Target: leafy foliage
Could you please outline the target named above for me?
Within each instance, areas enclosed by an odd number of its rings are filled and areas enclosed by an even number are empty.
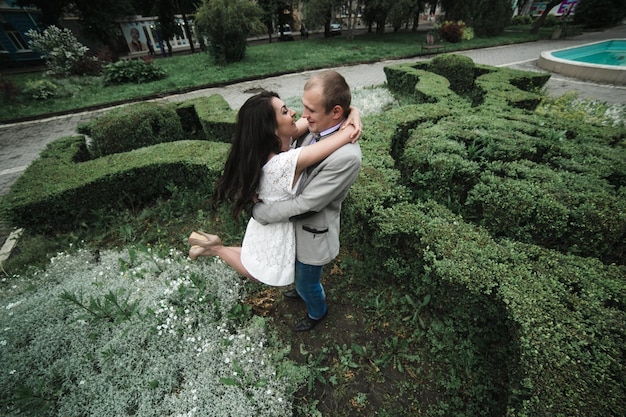
[[[154,65],[152,61],[142,60],[122,60],[105,65],[103,69],[103,76],[104,84],[108,85],[130,83],[134,83],[141,84],[161,79],[167,76],[165,70],[160,67]]]
[[[577,5],[573,21],[577,24],[582,24],[590,28],[602,28],[609,27],[616,24],[619,24],[626,15],[626,1],[622,0],[580,0]]]
[[[140,103],[115,109],[81,127],[81,130],[91,136],[90,151],[95,158],[116,153],[127,152],[131,150],[166,142],[171,142],[183,139],[183,128],[174,107],[152,103]]]
[[[72,75],[80,75],[84,74],[84,69],[89,66],[84,62],[97,59],[86,55],[88,48],[80,43],[69,29],[64,29],[54,26],[50,26],[40,33],[32,29],[26,32],[30,39],[29,44],[32,48],[40,52],[45,56],[48,73],[54,76],[62,78]]]
[[[476,0],[467,0],[463,1],[449,0],[441,0],[440,4],[445,12],[446,19],[452,21],[463,21],[473,28],[478,36],[495,36],[501,34],[504,30],[505,26],[509,24],[513,11],[510,0],[494,0],[490,1]]]
[[[262,33],[265,26],[262,21],[263,12],[257,5],[248,0],[204,0],[198,8],[195,18],[196,29],[200,35],[208,37],[210,41],[210,53],[216,61],[222,64],[240,61],[244,58],[247,45],[247,37],[253,33]]]
[[[3,416],[66,416],[197,415],[234,416],[290,417],[294,388],[306,380],[308,370],[285,359],[285,347],[272,337],[263,320],[240,317],[236,323],[229,318],[229,311],[239,305],[244,291],[233,272],[224,264],[209,262],[190,263],[186,257],[176,250],[162,257],[144,246],[127,250],[94,252],[83,249],[69,253],[59,253],[50,261],[46,271],[36,271],[18,279],[33,286],[26,294],[16,292],[2,298],[0,341],[0,401]]]
[[[460,42],[463,36],[463,31],[465,27],[465,23],[461,21],[445,21],[439,25],[438,30],[442,38],[448,42],[453,43]]]
[[[43,79],[39,80],[35,80],[27,82],[23,93],[37,100],[44,100],[54,96],[58,88],[56,84],[49,80]]]
[[[448,79],[450,85],[450,89],[460,95],[468,93],[474,88],[474,64],[471,58],[461,55],[446,54],[437,56],[430,61],[429,70],[435,73],[443,76]]]

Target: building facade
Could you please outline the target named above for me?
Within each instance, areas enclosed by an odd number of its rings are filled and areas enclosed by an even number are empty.
[[[38,30],[42,29],[40,22],[41,12],[37,9],[19,7],[15,4],[15,0],[0,0],[0,70],[3,68],[30,64],[37,65],[41,64],[43,60],[40,54],[30,49],[26,32],[32,29]]]

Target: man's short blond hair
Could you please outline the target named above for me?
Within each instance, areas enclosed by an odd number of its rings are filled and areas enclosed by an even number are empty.
[[[343,110],[344,116],[348,115],[350,111],[351,99],[351,94],[349,86],[343,76],[334,70],[327,70],[316,74],[307,81],[304,87],[305,91],[315,87],[321,87],[322,93],[322,99],[326,113],[330,112],[335,106],[339,105]]]

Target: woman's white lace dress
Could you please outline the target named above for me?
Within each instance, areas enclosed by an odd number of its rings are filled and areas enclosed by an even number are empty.
[[[294,282],[296,249],[294,226],[292,222],[276,223],[263,225],[250,218],[242,244],[241,257],[242,264],[253,277],[266,284],[274,286],[284,286]],[[301,148],[297,148],[276,155],[267,162],[263,168],[258,191],[260,199],[268,203],[294,198],[299,180],[292,186],[297,161]]]

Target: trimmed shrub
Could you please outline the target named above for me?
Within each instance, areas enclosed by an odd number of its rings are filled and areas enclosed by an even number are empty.
[[[434,103],[444,101],[457,96],[449,87],[449,81],[444,77],[425,70],[417,64],[412,65],[402,65],[386,67],[384,69],[388,82],[388,86],[391,91],[402,96],[408,96],[417,103]]]
[[[181,114],[188,114],[184,117],[194,119],[193,123],[196,128],[200,127],[204,134],[205,140],[213,141],[231,143],[236,121],[237,112],[231,109],[227,101],[221,95],[217,95],[188,100],[177,105],[177,111]],[[191,107],[196,118],[191,114]]]
[[[228,149],[228,145],[201,141],[180,141],[155,145],[123,153],[115,154],[92,160],[85,160],[86,146],[84,136],[62,138],[49,144],[38,159],[34,161],[19,178],[0,202],[0,209],[4,218],[16,227],[27,228],[34,233],[53,233],[70,230],[90,222],[97,212],[104,210],[135,208],[142,207],[160,197],[168,197],[172,185],[204,191],[207,195],[211,194],[213,185],[221,171]]]
[[[91,121],[85,125],[81,126],[80,131],[91,137],[90,151],[94,157],[100,157],[111,154],[125,152],[135,149],[160,143],[177,141],[183,139],[183,129],[178,115],[172,106],[152,103],[140,103],[117,108]]]
[[[466,94],[473,90],[474,86],[474,63],[471,58],[462,55],[450,54],[445,54],[437,56],[431,60],[427,70],[445,77],[450,83],[450,89],[460,95]]]
[[[155,65],[151,62],[142,60],[122,60],[117,62],[108,64],[103,67],[103,79],[105,85],[132,83],[140,84],[165,78],[167,74],[163,69]]]

